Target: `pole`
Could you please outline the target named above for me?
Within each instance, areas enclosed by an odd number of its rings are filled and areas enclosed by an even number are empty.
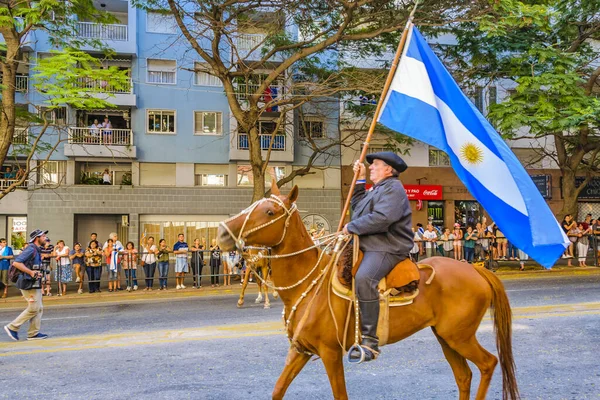
[[[399,44],[384,86],[379,102],[377,104],[373,118],[359,159],[359,163],[363,163],[367,154],[369,144],[377,124],[378,119],[380,114],[383,102],[386,97],[390,87],[400,59],[403,52],[408,33],[408,31],[412,25],[412,21],[419,2],[417,0],[409,16],[406,26],[403,30]],[[344,205],[337,231],[341,231],[344,225],[345,218],[350,206],[350,202],[355,188],[358,177],[358,171],[354,173],[354,174],[350,189]]]

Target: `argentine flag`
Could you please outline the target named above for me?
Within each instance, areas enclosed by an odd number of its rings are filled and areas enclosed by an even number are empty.
[[[505,142],[463,93],[417,29],[411,24],[403,54],[382,107],[378,122],[396,131],[436,147],[448,154],[455,172],[471,193],[487,211],[510,242],[547,268],[551,267],[570,242],[526,171]]]

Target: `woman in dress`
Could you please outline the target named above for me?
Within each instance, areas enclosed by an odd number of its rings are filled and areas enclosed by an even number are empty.
[[[84,270],[85,266],[84,261],[84,252],[81,247],[81,243],[75,243],[73,250],[71,250],[69,257],[74,268],[76,277],[76,283],[79,283],[78,290],[78,294],[82,294],[83,292]]]
[[[65,244],[64,240],[59,240],[56,246],[55,251],[57,266],[54,277],[57,282],[59,282],[59,289],[62,289],[62,292],[59,291],[59,296],[66,295],[66,289],[67,283],[72,282],[72,272],[71,261],[69,257],[69,248]]]
[[[463,233],[461,229],[460,228],[460,224],[456,223],[455,223],[453,232],[452,232],[454,236],[453,245],[454,255],[454,259],[459,261],[463,259],[462,254],[462,245]]]

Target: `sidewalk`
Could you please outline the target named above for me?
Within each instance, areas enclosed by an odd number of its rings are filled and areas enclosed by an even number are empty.
[[[60,297],[55,295],[50,297],[44,297],[44,307],[61,306],[91,306],[101,304],[120,304],[142,302],[151,302],[174,301],[200,297],[217,297],[228,296],[232,297],[232,307],[236,307],[233,298],[239,296],[242,287],[237,280],[232,286],[226,287],[220,286],[215,288],[207,287],[200,289],[187,288],[182,290],[170,289],[166,291],[153,290],[149,292],[142,290],[129,292],[125,291],[114,292],[110,293],[106,290],[101,293],[90,294],[86,292],[80,295],[72,290],[65,296]],[[511,262],[504,263],[496,273],[503,280],[526,279],[541,279],[554,277],[592,275],[600,275],[600,268],[592,267],[576,267],[556,266],[551,270],[545,270],[533,265],[526,265],[526,271],[518,271],[518,262],[514,262],[515,266],[510,266]],[[18,294],[15,288],[11,288],[9,297],[5,299],[0,299],[0,309],[21,309],[25,306],[23,300]],[[250,283],[246,292],[246,303],[257,294],[257,284]]]

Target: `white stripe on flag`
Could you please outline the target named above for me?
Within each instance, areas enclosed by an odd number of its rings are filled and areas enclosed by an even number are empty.
[[[421,101],[438,109],[442,119],[449,149],[455,154],[462,166],[493,194],[512,207],[527,216],[528,214],[526,206],[520,191],[514,179],[505,162],[502,160],[469,131],[456,116],[450,107],[434,93],[426,67],[420,60],[405,56],[402,59],[391,85],[390,89]],[[465,144],[475,145],[482,153],[482,161],[476,165],[461,158],[461,150]]]

